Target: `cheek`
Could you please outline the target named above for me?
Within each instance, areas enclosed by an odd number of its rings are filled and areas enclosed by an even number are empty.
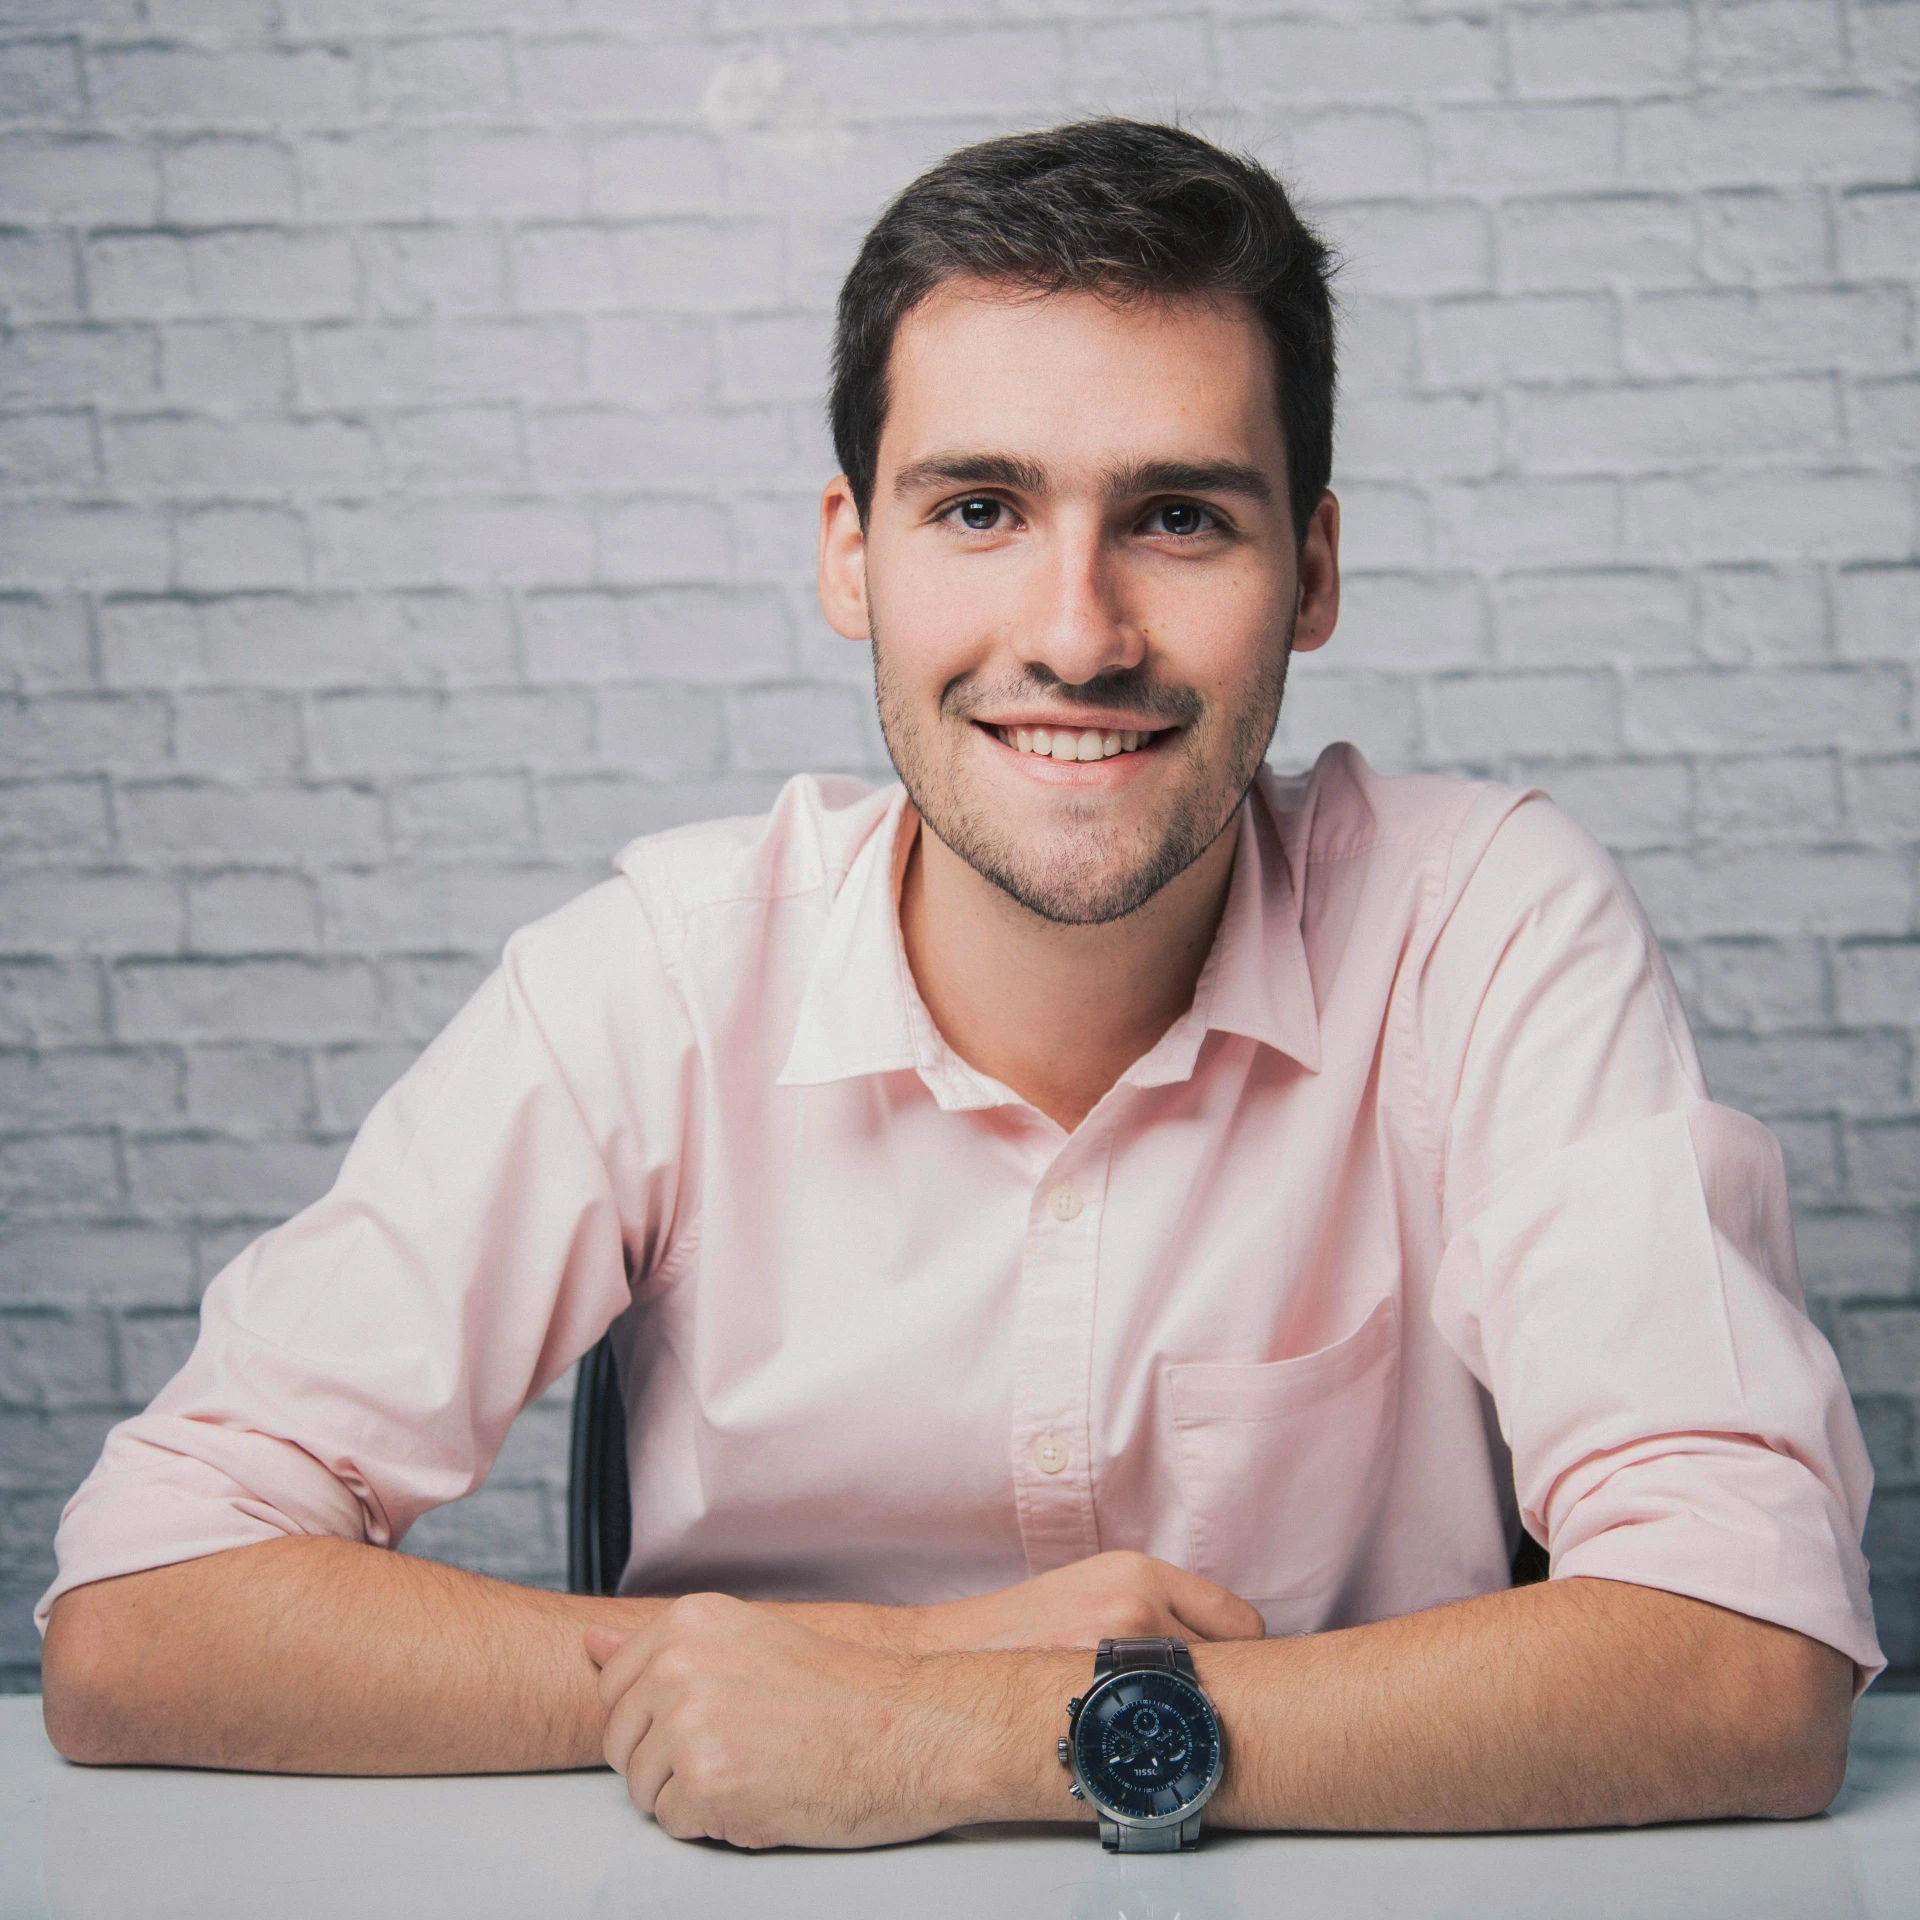
[[[1195,690],[1216,715],[1230,713],[1273,679],[1283,655],[1288,609],[1267,594],[1221,592],[1206,596],[1184,596],[1177,606],[1162,607],[1143,621],[1155,679]]]
[[[946,578],[924,581],[895,577],[876,583],[870,594],[874,634],[897,692],[916,701],[923,696],[937,703],[943,689],[956,679],[979,670],[994,652],[995,634],[1002,623],[1000,612],[974,589],[974,583]]]

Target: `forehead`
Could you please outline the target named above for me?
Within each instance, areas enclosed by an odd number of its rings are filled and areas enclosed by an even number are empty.
[[[1021,454],[1055,465],[1109,466],[1134,460],[1231,459],[1283,472],[1284,454],[1276,411],[1271,346],[1251,307],[1239,299],[1141,297],[1122,302],[1083,292],[1036,295],[976,281],[949,281],[910,311],[896,333],[888,368],[888,410],[879,450],[880,469],[888,472],[936,450],[959,448]]]

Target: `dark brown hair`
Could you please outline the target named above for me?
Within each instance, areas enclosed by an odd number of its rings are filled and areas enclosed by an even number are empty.
[[[1104,117],[980,143],[955,151],[896,195],[869,232],[839,294],[828,412],[835,450],[864,522],[870,506],[888,400],[888,361],[897,329],[908,313],[948,278],[975,278],[1042,293],[1083,290],[1116,296],[1239,295],[1251,305],[1271,341],[1294,536],[1299,541],[1330,477],[1335,379],[1330,250],[1296,213],[1279,181],[1265,168],[1177,127]]]

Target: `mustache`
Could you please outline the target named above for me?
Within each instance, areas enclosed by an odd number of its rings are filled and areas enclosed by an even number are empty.
[[[1195,690],[1161,681],[1139,669],[1125,669],[1099,675],[1085,683],[1066,683],[1043,666],[1035,665],[1022,674],[984,679],[962,676],[947,684],[941,695],[944,716],[969,721],[996,707],[1026,703],[1043,705],[1050,694],[1061,700],[1120,707],[1171,726],[1190,727],[1202,717],[1206,703]]]

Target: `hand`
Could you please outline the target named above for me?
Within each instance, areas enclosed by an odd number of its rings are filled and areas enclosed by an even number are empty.
[[[1103,1638],[1170,1636],[1201,1642],[1263,1639],[1266,1625],[1257,1610],[1218,1584],[1141,1553],[1115,1550],[1073,1563],[996,1593],[919,1608],[920,1643],[928,1650],[979,1650],[1027,1647],[1093,1647]]]
[[[697,1594],[676,1600],[636,1633],[594,1624],[585,1630],[587,1650],[600,1668],[599,1697],[607,1710],[604,1757],[626,1780],[632,1802],[675,1838],[714,1838],[748,1849],[787,1844],[821,1847],[876,1845],[915,1838],[982,1814],[935,1792],[932,1782],[958,1783],[955,1747],[968,1747],[967,1697],[943,1703],[931,1670],[939,1666],[819,1634],[776,1611],[718,1594]]]

